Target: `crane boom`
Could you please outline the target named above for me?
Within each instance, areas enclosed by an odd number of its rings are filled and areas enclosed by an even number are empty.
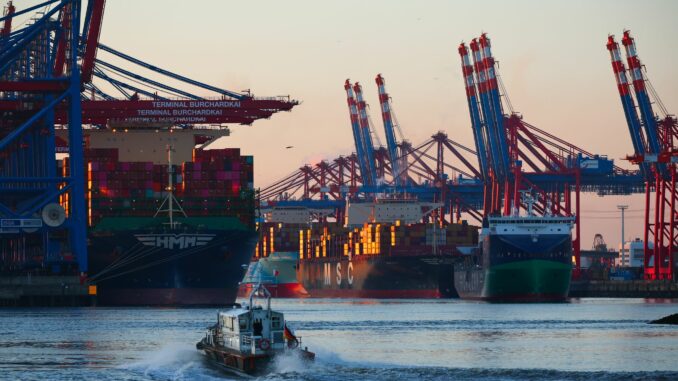
[[[634,38],[630,36],[630,31],[625,31],[622,39],[622,43],[625,47],[626,54],[634,89],[639,107],[645,131],[647,143],[646,150],[652,154],[659,154],[661,151],[661,143],[657,132],[658,128],[657,118],[654,113],[648,92],[645,85],[645,78],[642,71],[642,65],[638,57]],[[657,168],[662,174],[666,174],[666,165],[657,162]]]
[[[626,69],[621,57],[618,44],[615,40],[613,35],[610,35],[606,45],[611,57],[612,66],[616,81],[629,131],[631,137],[635,155],[641,155],[646,152],[646,148],[644,138],[642,134],[641,125],[637,112],[635,102],[631,95],[629,83],[626,73]],[[644,177],[649,176],[647,164],[643,164],[639,167]]]
[[[372,186],[376,184],[375,150],[371,134],[371,128],[367,111],[367,105],[363,97],[361,85],[357,82],[356,82],[353,87],[354,92],[356,96],[357,108],[359,116],[359,122],[366,162],[367,169],[369,173],[369,181],[367,184]]]
[[[504,116],[495,69],[495,62],[491,50],[491,41],[484,32],[479,39],[483,60],[483,67],[486,72],[486,87],[492,107],[494,118],[495,132],[497,136],[498,148],[500,156],[501,173],[507,175],[512,164],[510,162],[504,120]]]
[[[397,152],[397,143],[395,135],[393,120],[391,112],[390,98],[385,89],[385,82],[381,74],[378,74],[375,80],[377,84],[378,88],[382,116],[392,170],[394,182],[397,187],[401,186],[403,181],[400,168],[400,164]]]
[[[353,87],[348,79],[347,79],[344,86],[347,96],[347,101],[349,109],[351,123],[359,166],[361,174],[364,183],[368,183],[370,175],[368,171],[367,163],[365,154],[358,113],[357,104],[353,90]]]
[[[198,87],[221,94],[228,97],[238,99],[247,99],[248,96],[212,86],[192,79],[147,63],[141,60],[102,44],[99,44],[99,48],[118,57],[160,74],[165,75],[169,77],[189,84]]]
[[[462,43],[458,49],[462,62],[462,69],[465,79],[465,84],[469,110],[472,123],[474,137],[479,164],[482,177],[487,178],[489,169],[487,162],[488,158],[486,148],[486,132],[484,128],[478,103],[473,67],[470,61],[469,52],[466,44]]]
[[[489,155],[490,167],[495,177],[500,175],[501,167],[499,159],[500,154],[492,108],[487,90],[487,82],[486,72],[484,69],[484,63],[481,56],[480,49],[477,39],[474,38],[469,45],[471,49],[472,55],[480,98],[480,103],[482,111],[482,116],[485,123],[490,150]]]
[[[86,37],[82,62],[81,69],[81,83],[87,83],[91,82],[95,59],[98,46],[105,5],[105,0],[91,0],[88,4],[86,19],[86,24],[87,30],[83,31],[86,33]]]

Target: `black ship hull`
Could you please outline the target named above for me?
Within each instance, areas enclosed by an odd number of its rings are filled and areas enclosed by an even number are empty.
[[[126,230],[90,235],[89,255],[92,282],[97,285],[97,302],[101,305],[172,305],[176,306],[227,305],[235,302],[239,282],[244,274],[244,265],[249,263],[256,244],[256,232],[246,230],[184,230],[179,233],[150,232],[146,230]]]
[[[300,261],[298,272],[298,280],[312,297],[345,298],[447,298],[456,296],[453,278],[453,257],[449,255],[436,255],[399,256],[362,255],[351,258],[316,258]]]

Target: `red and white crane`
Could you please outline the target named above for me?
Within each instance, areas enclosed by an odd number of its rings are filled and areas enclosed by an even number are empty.
[[[634,148],[634,154],[628,157],[633,162],[639,164],[644,175],[645,182],[644,255],[644,277],[651,280],[664,279],[675,279],[675,256],[678,249],[678,177],[677,173],[678,159],[678,123],[675,116],[668,114],[645,76],[636,48],[635,41],[628,30],[623,33],[622,43],[624,46],[637,104],[641,115],[640,120],[635,110],[635,105],[626,76],[626,69],[621,61],[618,44],[614,41],[614,36],[609,36],[607,46],[611,53],[613,70],[617,81]],[[650,91],[665,115],[660,120],[654,112],[650,98]]]

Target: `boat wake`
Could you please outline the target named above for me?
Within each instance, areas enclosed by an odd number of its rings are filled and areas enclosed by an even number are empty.
[[[121,366],[122,369],[135,373],[143,379],[182,380],[221,380],[228,379],[217,369],[213,369],[208,366],[199,352],[197,352],[194,346],[186,343],[167,343],[158,350],[150,352],[148,355],[137,361]]]
[[[305,360],[297,353],[289,352],[276,356],[271,367],[273,374],[286,374],[291,373],[300,374],[314,371],[314,363]]]
[[[348,361],[333,351],[315,346],[317,358],[315,362],[304,361],[301,357],[293,353],[278,356],[272,365],[271,373],[255,379],[265,381],[306,380],[310,381],[371,380],[409,380],[414,379],[439,381],[452,379],[459,380],[486,380],[499,381],[540,380],[583,381],[594,378],[600,381],[609,381],[622,379],[637,380],[653,379],[664,380],[676,379],[678,374],[674,372],[600,372],[562,371],[543,369],[506,369],[423,367],[404,367],[393,364]],[[127,378],[145,380],[194,380],[205,381],[250,379],[210,365],[194,347],[185,343],[168,343],[139,360],[119,367]]]

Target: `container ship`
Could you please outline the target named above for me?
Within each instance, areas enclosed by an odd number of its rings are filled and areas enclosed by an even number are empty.
[[[533,214],[532,206],[534,201],[530,196],[523,196],[523,202],[527,207],[527,215],[501,216],[487,216],[483,222],[479,246],[455,264],[454,279],[456,290],[461,298],[497,302],[561,302],[566,300],[568,295],[572,270],[572,240],[571,231],[575,218],[549,215],[539,216]]]
[[[266,287],[273,297],[280,298],[291,298],[308,297],[309,293],[304,288],[297,280],[297,276],[296,272],[299,259],[299,255],[298,251],[277,251],[271,253],[266,257],[257,260],[253,260],[250,264],[243,280],[240,285],[238,295],[240,297],[248,297],[255,288],[260,284]]]
[[[426,203],[411,199],[398,199],[384,198],[371,202],[351,203],[347,204],[345,223],[320,222],[303,225],[299,219],[299,210],[279,212],[279,215],[295,216],[291,227],[279,221],[269,223],[263,226],[264,233],[257,247],[257,256],[265,256],[268,250],[277,250],[279,245],[298,245],[299,260],[297,272],[297,279],[311,297],[372,298],[440,298],[456,296],[453,279],[453,261],[459,254],[459,247],[474,245],[478,237],[477,228],[464,223],[440,226],[436,223],[423,223],[440,205],[433,203]]]
[[[90,267],[90,283],[97,285],[97,303],[101,305],[225,305],[235,302],[238,284],[253,253],[257,239],[254,222],[253,157],[241,155],[239,149],[200,149],[213,137],[201,138],[193,132],[153,131],[118,132],[114,130],[88,133],[85,152],[88,179],[86,193],[88,209],[88,251]],[[68,172],[67,157],[64,167]],[[69,199],[62,199],[64,205]]]

